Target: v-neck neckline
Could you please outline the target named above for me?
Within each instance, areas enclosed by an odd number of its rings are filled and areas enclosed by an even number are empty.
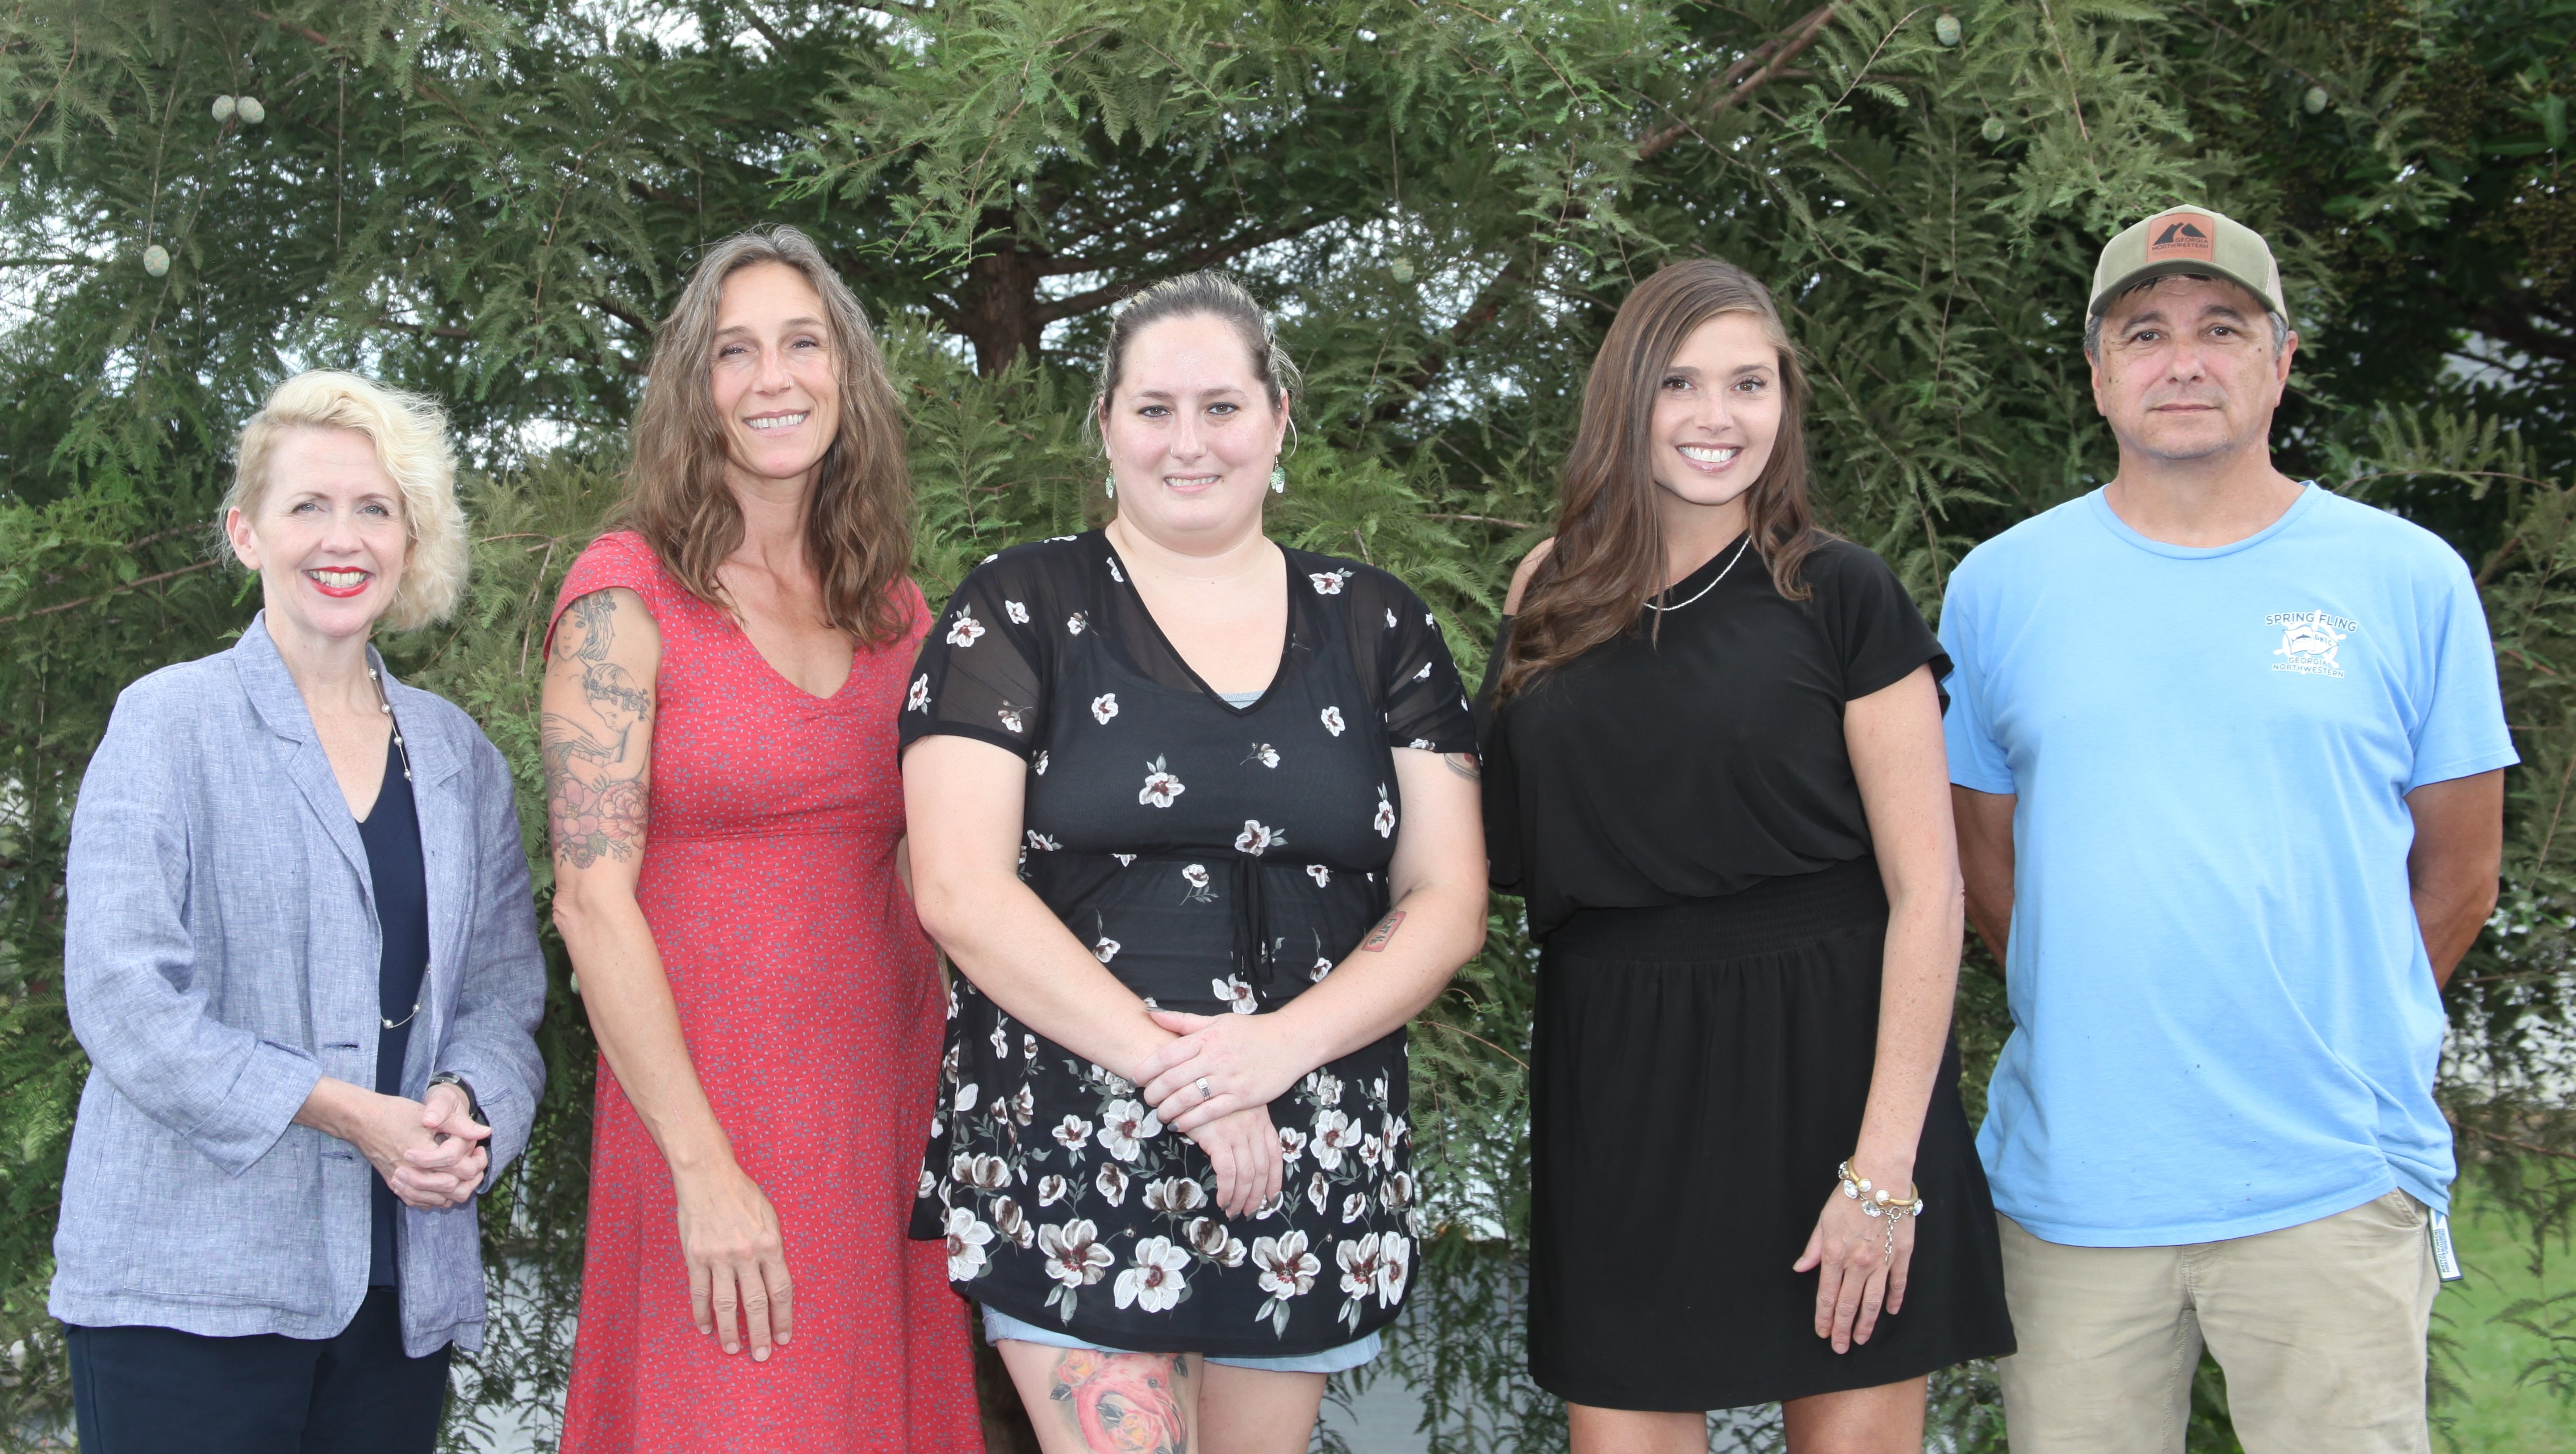
[[[778,668],[758,646],[739,615],[731,609],[710,606],[731,629],[744,649],[755,658],[775,681],[804,702],[817,706],[827,706],[839,700],[859,677],[862,648],[856,641],[852,644],[850,669],[842,684],[829,695],[819,695],[804,688]]]
[[[1210,686],[1171,641],[1136,585],[1121,555],[1104,528],[1094,531],[1112,569],[1113,583],[1130,593],[1154,638],[1182,671],[1199,694],[1209,702],[1241,719],[1259,711],[1280,688],[1288,674],[1295,633],[1294,562],[1288,559],[1288,548],[1272,543],[1282,557],[1283,627],[1279,655],[1273,676],[1251,703],[1239,708]]]
[[[363,837],[367,826],[375,820],[376,814],[384,808],[386,796],[395,780],[402,779],[408,784],[409,771],[396,740],[400,730],[398,724],[388,736],[385,751],[384,777],[380,782],[376,796],[363,816],[352,812],[353,821],[359,826]]]

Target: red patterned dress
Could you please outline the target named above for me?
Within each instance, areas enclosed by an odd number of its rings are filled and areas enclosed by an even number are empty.
[[[895,723],[927,614],[916,587],[902,585],[914,622],[899,643],[857,653],[850,679],[826,700],[780,677],[732,620],[671,580],[641,538],[621,531],[599,538],[572,568],[555,608],[607,587],[635,590],[662,632],[647,838],[637,895],[664,963],[692,1061],[739,1162],[775,1204],[796,1293],[794,1339],[763,1364],[724,1351],[693,1324],[668,1167],[604,1061],[599,1067],[585,1277],[562,1450],[566,1452],[982,1450],[964,1305],[949,1288],[942,1245],[906,1239],[925,1130],[933,1118],[945,1008],[934,953],[894,875],[894,848],[905,831]]]

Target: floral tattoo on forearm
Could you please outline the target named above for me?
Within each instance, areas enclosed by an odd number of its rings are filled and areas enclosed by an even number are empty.
[[[625,861],[640,850],[647,818],[645,730],[652,709],[651,696],[608,656],[614,640],[616,605],[605,591],[576,600],[559,626],[547,673],[558,681],[578,684],[588,720],[548,711],[541,720],[541,752],[550,827],[558,860],[575,868],[586,868],[604,858]]]

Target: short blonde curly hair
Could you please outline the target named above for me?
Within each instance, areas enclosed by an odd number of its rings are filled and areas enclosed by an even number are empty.
[[[400,493],[409,546],[394,600],[381,621],[391,630],[411,630],[448,617],[461,600],[470,566],[466,522],[455,492],[455,460],[443,411],[430,399],[388,388],[356,374],[333,370],[308,370],[280,382],[240,433],[234,477],[224,499],[219,521],[237,509],[250,516],[265,496],[270,459],[287,431],[302,427],[348,429],[366,436]]]

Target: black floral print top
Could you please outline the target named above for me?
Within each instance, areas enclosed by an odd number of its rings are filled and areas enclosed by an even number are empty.
[[[1393,751],[1470,752],[1475,733],[1458,674],[1431,612],[1400,580],[1367,565],[1288,549],[1289,626],[1275,680],[1251,706],[1231,707],[1190,670],[1146,611],[1108,539],[1097,531],[1009,549],[968,575],[925,642],[901,717],[904,745],[936,733],[968,736],[1006,748],[1029,762],[1021,876],[1102,963],[1153,1006],[1205,1014],[1271,1011],[1331,972],[1390,907],[1386,875],[1402,813]],[[1269,1110],[1288,1153],[1283,1197],[1240,1220],[1217,1213],[1209,1158],[1142,1105],[1137,1086],[1018,1025],[960,975],[953,981],[942,1104],[921,1175],[913,1236],[946,1239],[953,1285],[976,1302],[1111,1348],[1240,1356],[1306,1355],[1349,1342],[1393,1320],[1409,1282],[1422,1225],[1410,1169],[1405,1035],[1400,1031],[1315,1071]]]

